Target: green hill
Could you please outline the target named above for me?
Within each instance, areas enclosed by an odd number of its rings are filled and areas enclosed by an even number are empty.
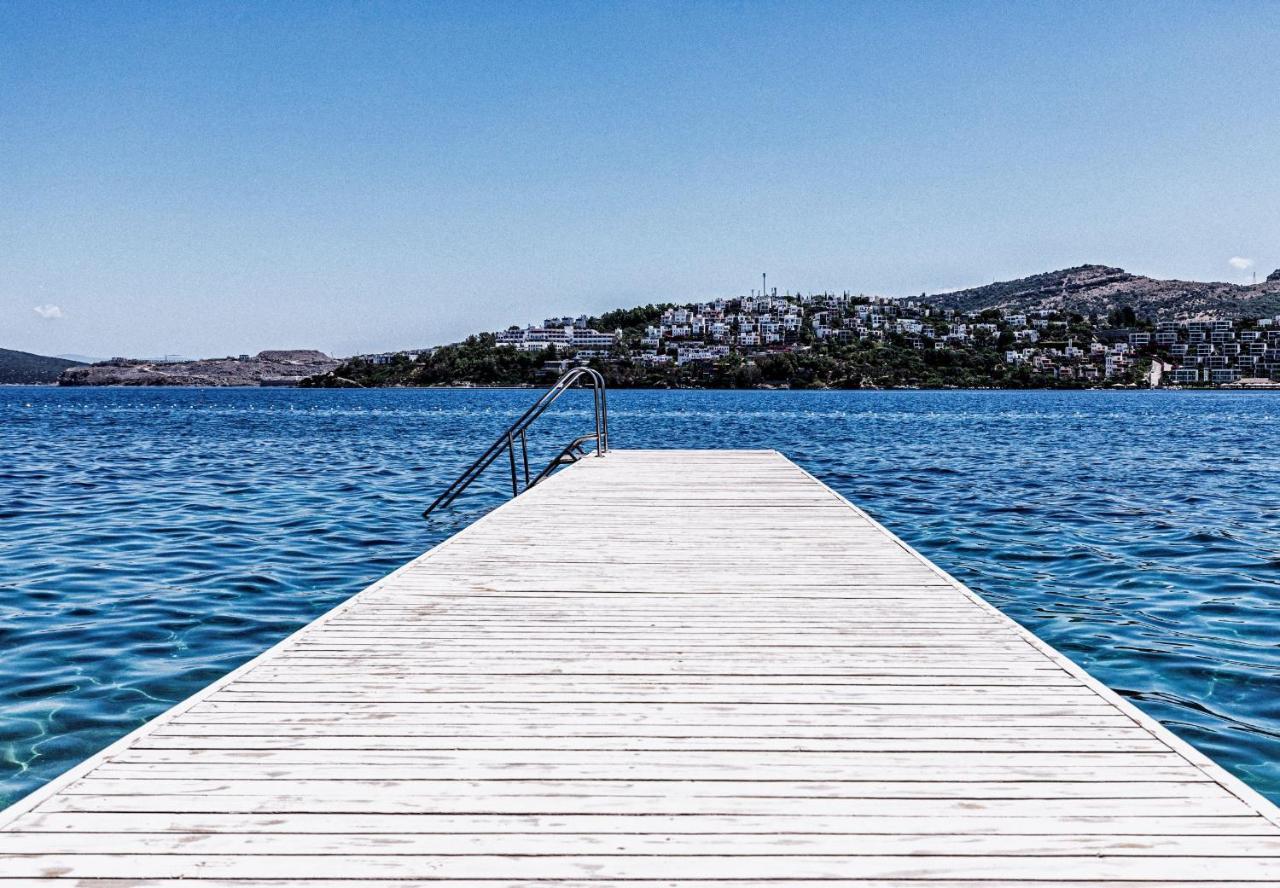
[[[56,383],[61,372],[68,367],[80,366],[80,362],[60,358],[48,357],[15,350],[0,349],[0,384],[51,384]]]

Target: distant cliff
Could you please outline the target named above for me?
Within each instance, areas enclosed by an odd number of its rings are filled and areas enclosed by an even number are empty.
[[[69,367],[57,378],[58,384],[65,386],[252,386],[295,385],[306,377],[331,372],[340,362],[317,350],[268,350],[254,356],[218,358],[172,363],[118,358],[92,365]]]
[[[14,350],[0,349],[0,384],[48,384],[56,382],[63,371],[68,368],[79,366],[78,362],[66,359],[45,356]]]
[[[1268,317],[1280,314],[1280,270],[1274,272],[1263,281],[1252,285],[1155,279],[1129,273],[1120,268],[1097,265],[1084,265],[1008,281],[922,297],[927,304],[964,312],[998,309],[1009,311],[1029,311],[1048,310],[1069,314],[1106,316],[1111,311],[1128,307],[1139,317],[1173,320],[1190,319],[1235,319]]]

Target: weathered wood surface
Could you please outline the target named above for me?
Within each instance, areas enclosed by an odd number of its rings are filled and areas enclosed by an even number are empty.
[[[1280,817],[1275,808],[977,598],[782,456],[764,451],[621,451],[583,462],[500,509],[0,816],[0,888],[56,884],[343,886],[456,880],[474,888],[549,883],[565,886],[915,885],[1280,884]]]

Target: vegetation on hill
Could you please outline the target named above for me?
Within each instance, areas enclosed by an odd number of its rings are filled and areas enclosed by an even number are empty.
[[[441,347],[414,360],[403,354],[395,356],[389,363],[379,364],[366,359],[356,358],[342,364],[331,372],[304,380],[299,385],[307,387],[447,386],[452,385],[505,386],[526,385],[538,380],[545,362],[557,358],[554,348],[544,352],[521,352],[511,348],[497,346],[493,334],[485,333],[469,337],[463,342]]]
[[[649,364],[640,360],[624,344],[637,339],[653,315],[649,307],[628,310],[640,319],[630,327],[622,327],[624,345],[612,360],[593,359],[587,364],[599,370],[612,388],[850,388],[905,387],[1014,388],[1079,387],[1083,380],[1061,380],[1025,364],[1011,365],[1004,360],[1009,337],[994,337],[962,347],[914,348],[903,336],[891,335],[883,341],[861,340],[846,344],[811,339],[799,348],[751,353],[734,352],[715,362]],[[525,352],[496,344],[493,334],[485,333],[420,354],[415,360],[402,354],[381,365],[365,359],[351,359],[331,372],[303,381],[303,387],[455,386],[509,386],[544,385],[569,365],[564,354],[553,345],[541,351]],[[1138,384],[1149,367],[1149,361],[1108,382],[1112,384]],[[1089,336],[1089,326],[1082,320],[1074,334]]]
[[[60,358],[50,357],[14,350],[0,349],[0,384],[49,384],[56,383],[62,371],[70,367],[80,366],[80,362]]]

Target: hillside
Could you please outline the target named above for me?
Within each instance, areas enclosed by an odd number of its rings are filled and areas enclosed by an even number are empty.
[[[300,384],[329,387],[543,384],[572,365],[587,364],[601,371],[610,386],[682,388],[1057,387],[1177,385],[1280,385],[1280,271],[1255,286],[1158,280],[1093,264],[921,299],[830,293],[770,293],[679,304],[650,305],[591,316],[547,318],[542,324],[478,333],[459,343],[415,351],[360,356]]]
[[[1130,307],[1138,317],[1173,320],[1192,319],[1236,319],[1265,317],[1280,314],[1280,270],[1256,285],[1154,279],[1129,273],[1119,268],[1096,265],[1085,265],[973,288],[925,296],[923,301],[931,305],[965,312],[999,309],[1009,311],[1029,311],[1046,310],[1071,314],[1105,316],[1114,310]]]
[[[0,384],[49,384],[57,382],[62,371],[71,367],[80,366],[79,362],[13,350],[0,349]]]

